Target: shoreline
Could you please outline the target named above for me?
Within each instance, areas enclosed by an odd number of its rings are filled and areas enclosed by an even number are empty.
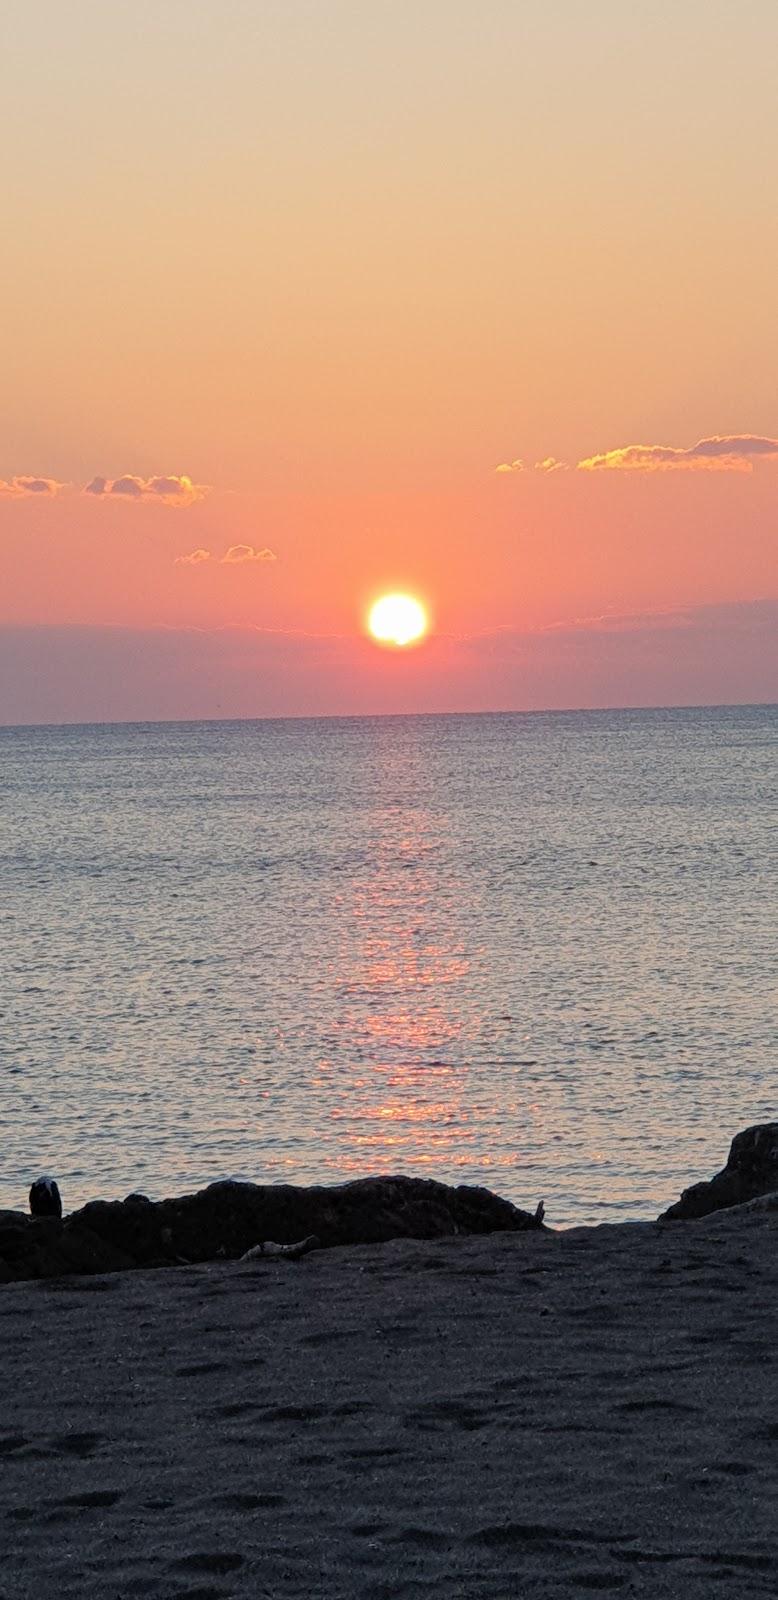
[[[54,1177],[35,1179],[29,1194],[30,1214],[0,1210],[0,1285],[20,1281],[252,1259],[264,1251],[295,1256],[346,1245],[379,1244],[402,1238],[432,1240],[446,1237],[514,1233],[572,1234],[577,1229],[549,1229],[542,1200],[529,1212],[483,1187],[396,1175],[379,1175],[328,1186],[261,1185],[225,1180],[194,1193],[157,1202],[138,1192],[121,1201],[94,1201],[64,1217],[61,1195]],[[778,1123],[764,1123],[744,1129],[733,1138],[725,1167],[711,1179],[694,1183],[655,1221],[660,1224],[694,1219],[747,1206],[778,1207]],[[633,1229],[653,1224],[626,1221],[598,1226]]]

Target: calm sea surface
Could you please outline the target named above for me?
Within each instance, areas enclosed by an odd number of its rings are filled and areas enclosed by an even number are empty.
[[[529,1207],[544,1197],[551,1224],[655,1215],[687,1182],[717,1170],[737,1129],[778,1115],[778,1052],[776,1048],[778,707],[728,709],[7,729],[0,732],[0,1206],[25,1205],[30,1178],[45,1170],[59,1177],[67,1207],[140,1188],[156,1199],[228,1175],[260,1181],[325,1181],[391,1170],[485,1184]]]

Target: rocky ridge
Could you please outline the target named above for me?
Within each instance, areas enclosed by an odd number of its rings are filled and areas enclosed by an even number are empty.
[[[237,1259],[267,1242],[289,1247],[302,1240],[309,1249],[312,1235],[320,1247],[379,1243],[398,1238],[430,1239],[448,1236],[543,1230],[543,1207],[528,1213],[484,1188],[402,1176],[378,1176],[331,1186],[256,1185],[226,1179],[193,1194],[154,1203],[139,1193],[117,1202],[94,1201],[65,1217],[58,1216],[59,1194],[54,1179],[37,1179],[30,1193],[32,1216],[20,1211],[0,1211],[0,1283],[77,1274],[90,1274]],[[734,1137],[725,1167],[710,1180],[693,1184],[657,1220],[660,1224],[699,1219],[718,1211],[759,1204],[778,1208],[778,1121],[750,1127]]]
[[[330,1187],[262,1186],[228,1180],[214,1183],[197,1193],[156,1203],[137,1193],[117,1202],[93,1201],[62,1219],[54,1215],[0,1211],[0,1282],[80,1273],[90,1274],[237,1258],[267,1240],[286,1246],[314,1234],[322,1247],[381,1242],[396,1238],[430,1239],[455,1234],[477,1234],[542,1228],[542,1213],[528,1214],[480,1186],[449,1186],[433,1180],[394,1176],[365,1178]]]

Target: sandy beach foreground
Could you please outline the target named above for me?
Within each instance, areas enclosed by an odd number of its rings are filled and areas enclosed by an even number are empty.
[[[226,1596],[421,1597],[576,1596],[600,1591],[689,1598],[778,1592],[778,1214],[717,1214],[703,1221],[394,1243],[322,1251],[296,1264],[271,1260],[10,1284],[0,1294],[3,1358],[0,1433],[0,1594],[4,1600],[142,1596],[213,1600]]]

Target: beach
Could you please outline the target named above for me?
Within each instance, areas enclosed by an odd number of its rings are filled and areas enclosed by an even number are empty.
[[[3,1600],[142,1596],[210,1600],[227,1596],[416,1597],[576,1596],[595,1592],[694,1597],[776,1594],[778,1507],[778,1372],[774,1339],[778,1296],[778,1213],[740,1210],[696,1221],[396,1242],[319,1251],[295,1263],[271,1259],[7,1284],[0,1297],[3,1342],[0,1489]]]

